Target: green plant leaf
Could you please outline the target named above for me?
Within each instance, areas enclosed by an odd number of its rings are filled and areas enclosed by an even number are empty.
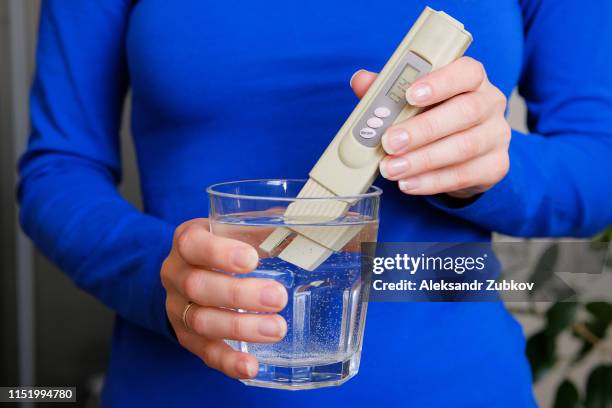
[[[609,226],[609,227],[596,236],[593,240],[595,242],[612,242],[612,226]]]
[[[603,322],[607,325],[612,323],[612,304],[605,302],[598,301],[600,302],[591,302],[585,305],[586,308],[591,314],[593,316],[598,320]]]
[[[575,356],[573,360],[573,363],[577,363],[579,362],[592,350],[593,346],[590,342],[586,341],[582,341],[582,346],[581,348]]]
[[[550,307],[546,313],[546,324],[545,328],[531,337],[527,342],[526,353],[531,365],[533,380],[535,382],[539,380],[549,369],[553,367],[556,361],[556,354],[555,352],[557,336],[565,329],[573,324],[577,308],[577,303],[559,302]]]
[[[561,384],[558,388],[557,391],[553,408],[583,408],[584,406],[580,398],[579,393],[575,385],[570,381],[566,379]]]
[[[546,333],[553,342],[559,334],[568,327],[572,325],[574,321],[578,304],[571,302],[558,302],[549,308],[546,313],[547,324],[546,329]]]
[[[587,382],[585,404],[587,408],[612,408],[612,366],[603,366],[603,365],[594,369],[590,374]]]
[[[547,373],[554,365],[556,361],[555,354],[555,343],[550,341],[548,336],[545,330],[542,330],[529,338],[526,345],[526,355],[530,363],[533,381],[535,383]]]
[[[557,243],[553,243],[545,250],[533,270],[530,277],[529,282],[535,283],[535,288],[542,287],[553,275],[554,267],[557,261],[559,253],[559,246]],[[529,294],[531,296],[538,291],[530,291]]]
[[[599,339],[603,339],[611,322],[604,318],[600,318],[596,315],[592,314],[592,319],[584,324],[590,333]],[[588,339],[584,339],[575,329],[574,332],[574,336],[582,340],[582,347],[576,355],[574,362],[578,362],[588,354],[592,349],[593,345]],[[593,306],[590,307],[593,309]]]

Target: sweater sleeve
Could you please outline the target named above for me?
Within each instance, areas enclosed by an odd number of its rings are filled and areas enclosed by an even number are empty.
[[[510,171],[503,180],[472,203],[462,207],[452,207],[441,196],[427,198],[433,205],[448,213],[458,216],[490,230],[516,236],[591,236],[612,223],[612,51],[612,23],[609,18],[612,14],[612,2],[603,0],[521,0],[525,35],[524,54],[524,66],[518,90],[527,103],[530,134],[513,133],[510,148]]]
[[[124,318],[159,333],[172,336],[165,314],[165,294],[159,278],[160,265],[171,247],[173,226],[139,211],[122,198],[117,191],[120,173],[119,131],[122,108],[128,84],[125,50],[125,38],[131,2],[127,0],[89,0],[85,1],[45,0],[42,5],[37,52],[37,66],[31,93],[31,133],[28,146],[19,163],[20,181],[18,191],[21,225],[41,251],[67,273],[78,286],[98,298]]]

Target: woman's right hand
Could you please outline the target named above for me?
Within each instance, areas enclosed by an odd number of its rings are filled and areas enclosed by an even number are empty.
[[[181,224],[175,231],[172,249],[161,268],[161,279],[167,293],[166,309],[169,320],[181,345],[202,359],[206,365],[234,378],[252,378],[258,373],[258,362],[254,356],[234,350],[223,339],[262,343],[278,342],[285,336],[287,329],[285,319],[274,313],[282,310],[287,302],[287,292],[281,284],[272,280],[255,278],[239,278],[219,271],[235,273],[246,273],[254,270],[258,262],[257,252],[252,246],[236,240],[216,236],[209,232],[208,219],[194,219]],[[266,314],[238,313],[236,308],[252,312],[267,312]],[[186,327],[183,320],[183,314],[189,302],[194,302],[185,315]]]

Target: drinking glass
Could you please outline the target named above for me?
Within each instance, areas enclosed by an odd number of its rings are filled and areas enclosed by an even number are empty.
[[[278,343],[266,344],[237,341],[227,341],[234,349],[254,355],[259,360],[259,372],[255,378],[242,381],[249,385],[281,389],[308,389],[340,385],[358,373],[367,308],[368,288],[361,276],[361,242],[376,242],[381,189],[372,186],[366,193],[348,197],[320,197],[298,198],[298,194],[305,184],[306,180],[252,180],[215,184],[207,189],[210,200],[209,217],[211,232],[216,235],[235,239],[252,245],[259,253],[260,261],[255,272],[235,276],[272,279],[283,284],[288,293],[288,304],[280,314],[287,322],[287,335]],[[339,227],[352,227],[357,231],[353,238],[311,272],[280,259],[278,255],[304,227],[323,231]],[[328,204],[335,205],[340,201],[348,204],[348,210],[334,219],[316,217],[285,216],[285,211],[290,204],[304,202],[320,204],[323,209]],[[270,254],[262,250],[258,246],[278,227],[292,228],[292,235]]]

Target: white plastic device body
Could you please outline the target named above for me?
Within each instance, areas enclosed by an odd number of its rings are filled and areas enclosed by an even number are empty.
[[[344,215],[351,205],[351,200],[346,198],[366,192],[378,174],[378,166],[385,154],[381,146],[381,137],[389,126],[418,114],[422,110],[408,104],[405,98],[405,91],[416,79],[461,57],[472,42],[472,35],[465,30],[463,24],[443,12],[426,7],[332,141],[309,174],[309,179],[299,194],[298,198],[330,198],[326,200],[298,200],[289,205],[285,213],[286,219],[295,220],[293,226],[277,228],[259,247],[270,253],[292,234],[298,234],[277,256],[306,270],[314,270],[334,252],[343,248],[361,229],[359,225],[347,226],[338,225],[326,226],[299,226],[300,222],[325,224]]]

